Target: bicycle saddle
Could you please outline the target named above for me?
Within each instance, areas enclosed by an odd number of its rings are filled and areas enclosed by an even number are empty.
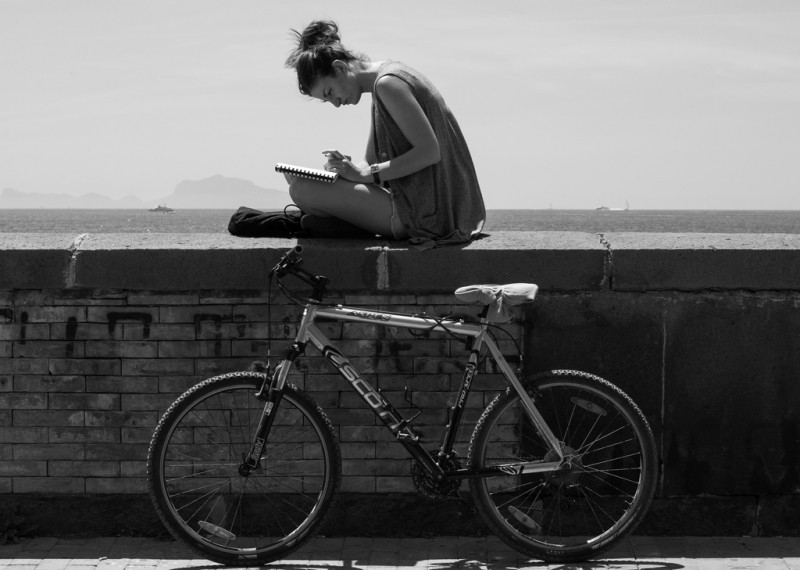
[[[511,307],[533,301],[538,290],[538,285],[527,283],[511,283],[513,284],[497,285],[488,284],[464,286],[455,291],[456,298],[467,303],[484,305],[488,306],[487,315],[488,322],[500,323],[509,322],[511,318]]]

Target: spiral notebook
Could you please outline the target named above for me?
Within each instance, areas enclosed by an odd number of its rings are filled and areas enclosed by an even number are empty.
[[[318,169],[303,167],[281,163],[277,163],[275,167],[276,172],[286,173],[317,181],[332,183],[336,181],[339,175],[336,173]]]

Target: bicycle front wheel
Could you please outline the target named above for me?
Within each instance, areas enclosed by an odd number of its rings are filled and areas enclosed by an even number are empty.
[[[314,401],[295,387],[286,384],[279,406],[272,412],[274,419],[257,468],[250,471],[239,469],[250,450],[265,403],[254,396],[266,377],[263,373],[240,372],[220,376],[204,381],[181,395],[161,419],[153,435],[148,454],[149,491],[157,513],[173,536],[204,557],[228,565],[259,565],[285,557],[313,535],[331,504],[341,478],[341,454],[331,423]]]
[[[523,385],[559,442],[566,460],[558,470],[542,473],[512,474],[471,480],[471,492],[477,508],[491,529],[510,546],[528,555],[550,562],[580,561],[596,556],[633,529],[645,515],[654,493],[657,479],[657,452],[652,432],[643,414],[630,398],[614,385],[596,376],[576,371],[557,370],[537,375]],[[495,398],[478,421],[471,440],[468,461],[473,469],[534,461],[557,461],[557,455],[548,448],[526,413],[516,392],[508,390]]]

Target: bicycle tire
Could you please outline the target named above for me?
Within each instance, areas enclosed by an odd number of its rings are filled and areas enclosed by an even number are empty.
[[[210,378],[188,390],[175,401],[160,420],[153,434],[148,453],[148,477],[149,493],[160,519],[175,538],[203,557],[223,564],[246,566],[260,565],[284,558],[313,536],[331,506],[341,479],[341,453],[331,422],[315,402],[295,386],[286,384],[280,404],[273,410],[274,422],[263,449],[259,467],[246,476],[240,475],[239,468],[253,441],[253,434],[265,404],[254,396],[265,380],[265,373],[237,372]]]
[[[553,370],[535,376],[522,384],[571,460],[570,469],[539,473],[481,478],[469,481],[476,508],[492,531],[510,546],[527,555],[549,562],[577,562],[597,556],[634,529],[646,514],[655,491],[657,479],[657,449],[651,428],[639,408],[623,391],[602,378],[579,371]],[[520,397],[510,388],[494,398],[477,423],[470,441],[468,463],[473,469],[533,460],[556,460],[521,407]]]

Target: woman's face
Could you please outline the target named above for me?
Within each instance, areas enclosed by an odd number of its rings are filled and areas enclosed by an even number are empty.
[[[356,81],[355,76],[350,70],[348,65],[342,62],[338,61],[334,63],[334,74],[329,76],[319,76],[310,91],[309,95],[324,102],[329,102],[338,108],[342,105],[355,105],[360,101],[361,95],[361,91]]]

